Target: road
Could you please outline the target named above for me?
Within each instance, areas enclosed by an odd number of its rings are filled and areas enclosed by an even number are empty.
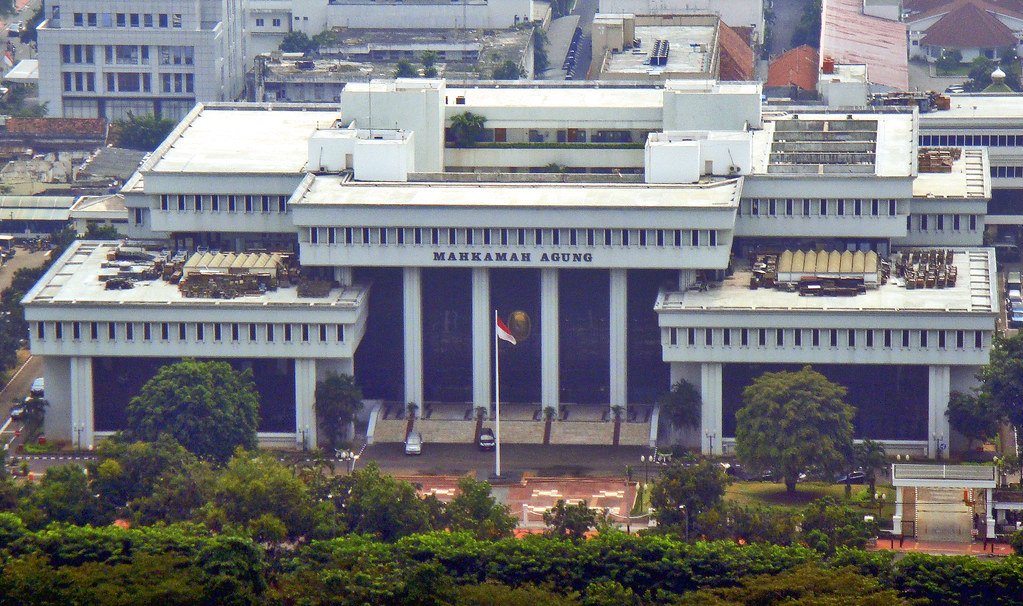
[[[576,56],[576,71],[573,79],[578,80],[588,79],[592,60],[592,44],[591,31],[593,18],[599,7],[599,0],[577,0],[572,14],[580,17],[578,26],[582,31]]]
[[[28,395],[31,384],[34,379],[42,375],[42,361],[38,358],[29,357],[18,372],[0,392],[0,410],[4,414],[1,422],[7,420],[11,404],[22,400]],[[10,286],[14,273],[19,269],[29,267],[37,267],[42,265],[48,255],[48,251],[29,252],[25,249],[19,247],[16,256],[0,267],[0,291]]]
[[[810,4],[810,0],[774,0],[769,26],[770,32],[770,56],[775,57],[783,53],[791,48],[791,38],[806,6]]]

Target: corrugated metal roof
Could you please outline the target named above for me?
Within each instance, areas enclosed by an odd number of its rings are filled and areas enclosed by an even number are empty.
[[[821,59],[831,58],[838,64],[867,64],[867,76],[871,83],[889,86],[901,90],[909,90],[907,37],[905,24],[863,14],[861,0],[824,0],[823,8],[820,51]]]

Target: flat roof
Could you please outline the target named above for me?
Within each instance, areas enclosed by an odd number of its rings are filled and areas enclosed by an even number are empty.
[[[940,289],[907,289],[899,278],[893,278],[879,287],[854,296],[802,296],[798,293],[771,289],[750,290],[751,271],[747,268],[736,271],[722,282],[713,284],[708,291],[665,292],[661,301],[661,309],[679,311],[746,311],[769,310],[788,311],[863,312],[877,311],[886,312],[909,311],[929,312],[994,313],[999,309],[995,277],[995,265],[993,248],[954,248],[953,261],[957,268],[958,278],[955,287]]]
[[[962,150],[960,157],[952,163],[951,172],[919,172],[913,182],[913,195],[918,198],[939,199],[947,198],[960,199],[970,198],[987,199],[991,197],[991,183],[984,156],[986,150],[982,148],[967,148]]]
[[[196,304],[222,307],[291,305],[305,307],[316,305],[358,307],[368,289],[360,286],[347,286],[333,289],[324,297],[298,297],[297,287],[280,288],[253,296],[241,296],[229,299],[185,297],[176,285],[159,279],[148,281],[136,281],[133,288],[122,290],[105,290],[105,284],[98,279],[104,264],[117,247],[118,242],[76,241],[35,286],[23,298],[23,304],[76,304],[139,305]]]
[[[457,97],[464,97],[465,106],[527,107],[546,108],[552,107],[615,108],[653,108],[660,109],[663,105],[663,90],[659,87],[642,88],[638,87],[625,87],[619,88],[600,86],[602,87],[564,87],[560,88],[542,87],[526,87],[446,88],[448,107],[462,107],[461,103],[456,103]]]
[[[920,114],[921,124],[925,126],[927,122],[948,119],[973,118],[1002,118],[1011,124],[1018,125],[1023,114],[1023,94],[955,94],[947,95],[950,99],[950,109]]]
[[[339,175],[319,175],[307,181],[308,186],[292,204],[321,205],[437,207],[596,208],[634,208],[638,207],[661,208],[685,207],[700,208],[733,208],[737,205],[738,181],[734,179],[693,185],[602,184],[472,183],[412,183],[344,182]]]
[[[717,53],[717,23],[712,24],[695,22],[682,24],[658,26],[636,24],[635,29],[635,37],[641,41],[639,47],[611,54],[603,73],[628,76],[632,75],[639,79],[650,77],[661,77],[672,74],[701,74],[711,77],[717,77],[710,71],[714,68],[713,59]],[[667,41],[669,50],[664,65],[650,65],[650,57],[657,41]]]
[[[294,105],[280,106],[257,104],[233,104],[218,106],[201,106],[191,112],[142,166],[142,170],[161,173],[194,173],[217,174],[244,173],[300,173],[307,162],[309,136],[319,127],[328,126],[341,116],[339,109],[328,110],[325,106],[310,105],[306,110]]]
[[[753,175],[858,175],[871,174],[884,177],[908,177],[916,174],[916,145],[913,114],[879,113],[797,113],[765,115],[764,129],[753,131]]]

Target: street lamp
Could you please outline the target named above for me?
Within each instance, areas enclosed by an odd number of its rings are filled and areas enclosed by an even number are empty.
[[[717,435],[713,432],[707,432],[705,435],[709,442],[709,455],[714,456],[714,440]]]
[[[932,436],[935,441],[935,456],[936,460],[940,461],[942,457],[941,454],[942,446],[942,442],[944,438],[943,434],[934,433]]]
[[[685,517],[685,538],[688,543],[689,536],[689,516],[688,511],[685,504],[680,504],[677,508],[684,513]]]
[[[649,480],[648,465],[652,457],[648,457],[644,455],[641,455],[641,461],[644,465],[645,482],[644,485],[649,484]]]
[[[882,514],[882,510],[886,496],[886,494],[882,493],[875,493],[875,499],[878,505],[878,520],[880,521]]]

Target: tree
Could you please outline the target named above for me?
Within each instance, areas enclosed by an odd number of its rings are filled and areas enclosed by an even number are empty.
[[[333,30],[328,29],[316,34],[311,38],[311,42],[315,50],[334,47],[339,45],[342,41],[340,35]]]
[[[1001,414],[1018,428],[1023,428],[1023,332],[1009,337],[996,337],[993,344],[988,365],[982,368],[978,376],[981,382],[977,397],[989,397],[992,403],[1001,409]]]
[[[163,118],[159,118],[152,114],[136,116],[130,110],[126,117],[118,120],[114,124],[115,128],[114,137],[116,144],[120,147],[145,151],[153,151],[162,143],[174,128],[176,122]]]
[[[479,540],[493,540],[510,537],[517,523],[516,518],[510,515],[507,506],[499,503],[491,494],[491,485],[487,482],[479,481],[467,476],[459,479],[457,495],[446,505],[446,515],[452,530],[462,530],[470,532]]]
[[[434,67],[439,60],[439,54],[433,51],[424,51],[420,56],[420,61],[425,68],[429,68]]]
[[[345,374],[332,374],[316,384],[315,391],[315,404],[318,426],[323,429],[328,447],[331,451],[339,447],[344,440],[345,431],[350,423],[361,408],[362,402],[362,394],[361,389],[352,376]]]
[[[397,78],[414,78],[419,76],[418,70],[417,70],[408,59],[402,58],[397,61],[394,76]]]
[[[506,60],[495,68],[493,71],[493,78],[496,80],[517,80],[521,78],[525,75],[522,69],[514,62],[510,60]]]
[[[708,460],[703,460],[695,464],[683,461],[674,461],[662,470],[658,479],[651,488],[650,501],[660,526],[677,527],[685,522],[687,534],[699,514],[718,505],[724,495],[729,478],[718,463]]]
[[[473,147],[481,140],[486,120],[483,116],[467,111],[462,113],[452,116],[450,129],[455,141],[456,147]]]
[[[378,466],[371,462],[363,469],[354,471],[351,475],[341,479],[339,487],[340,494],[335,494],[333,499],[339,507],[341,523],[351,532],[373,535],[384,541],[393,541],[406,536],[431,529],[431,505],[417,495],[415,486],[410,483],[380,474]]]
[[[750,576],[739,579],[740,586],[706,589],[685,594],[682,599],[672,603],[678,606],[741,606],[757,604],[774,604],[848,606],[896,606],[910,604],[894,590],[882,587],[878,580],[859,574],[852,568],[837,569],[823,568],[816,565],[807,565],[792,570],[788,570],[776,575]]]
[[[112,519],[101,505],[101,501],[91,485],[91,481],[82,468],[76,465],[61,465],[47,470],[38,486],[34,487],[20,503],[18,515],[29,528],[38,529],[45,527],[54,522],[63,522],[80,526],[88,524],[101,525],[108,523]]]
[[[123,236],[112,224],[106,224],[88,223],[86,233],[82,238],[89,240],[117,240],[122,238]]]
[[[127,408],[127,420],[128,432],[134,439],[152,441],[167,433],[196,456],[216,462],[227,462],[237,447],[255,449],[259,407],[259,395],[255,387],[251,369],[240,372],[234,370],[227,362],[215,361],[202,362],[192,359],[185,359],[178,363],[165,366],[144,385],[138,396],[132,399]]]
[[[872,538],[878,535],[877,521],[866,522],[861,512],[842,505],[832,496],[827,496],[813,502],[804,510],[801,527],[805,540],[810,547],[827,554],[833,554],[839,547],[863,549]]]
[[[791,46],[796,47],[803,45],[808,45],[818,49],[820,42],[821,21],[822,9],[822,0],[813,0],[806,4],[792,35]]]
[[[552,537],[579,540],[585,537],[586,532],[597,526],[598,513],[589,508],[586,500],[573,504],[567,504],[563,499],[559,499],[553,507],[543,513],[543,520],[547,528],[545,534]]]
[[[998,62],[983,56],[978,56],[970,63],[971,67],[968,74],[969,79],[963,85],[966,92],[978,92],[983,91],[992,84],[991,74],[1000,66]],[[1014,91],[1019,91],[1021,87],[1017,67],[1010,63],[1003,63],[1005,76],[1004,84]]]
[[[943,50],[940,57],[935,62],[936,67],[947,72],[951,72],[958,69],[961,65],[962,59],[962,53],[957,49],[952,48]]]
[[[27,435],[34,436],[42,428],[45,419],[46,409],[49,405],[48,401],[42,397],[33,395],[26,398],[23,404],[24,412],[24,421]]]
[[[684,380],[680,380],[672,385],[670,391],[662,395],[659,401],[661,408],[661,413],[674,429],[679,430],[688,427],[694,427],[700,425],[702,401],[700,393],[692,384]]]
[[[316,46],[306,33],[299,31],[291,31],[284,36],[278,48],[283,52],[302,53],[309,53],[316,49]]]
[[[829,473],[841,469],[852,454],[853,424],[855,409],[842,401],[848,389],[833,382],[806,365],[801,371],[764,373],[743,391],[745,406],[736,413],[736,452],[741,463],[777,472],[784,478],[787,492],[794,493],[799,474],[813,465]]]
[[[1003,419],[1002,409],[993,400],[989,395],[984,393],[968,394],[954,391],[950,395],[946,415],[953,429],[961,433],[972,441],[985,441],[996,435]]]
[[[541,74],[549,67],[549,58],[547,53],[547,49],[549,42],[546,32],[538,25],[534,27],[533,36],[534,66],[534,73]]]
[[[863,468],[867,475],[869,483],[869,490],[871,495],[875,495],[876,483],[876,470],[887,465],[888,461],[886,450],[880,442],[868,439],[864,439],[861,443],[854,446],[853,453],[853,459],[856,465]]]

